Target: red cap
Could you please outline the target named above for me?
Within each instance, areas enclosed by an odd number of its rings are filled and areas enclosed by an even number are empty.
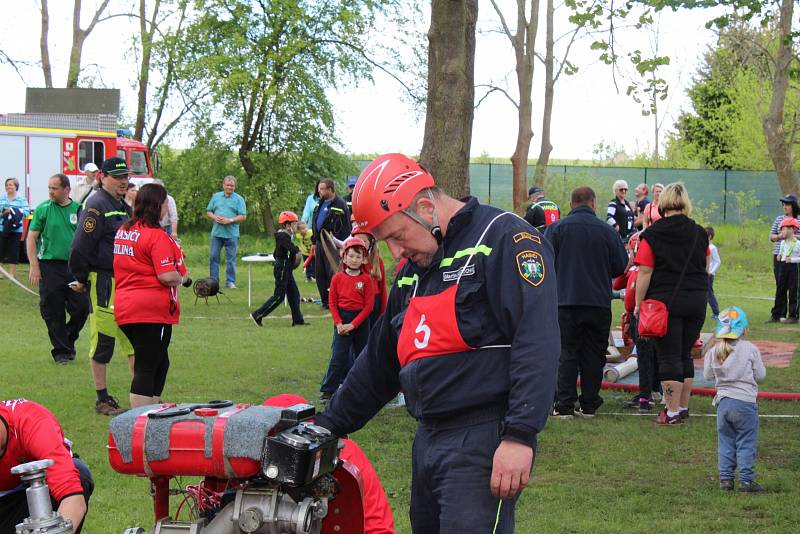
[[[372,161],[362,172],[354,189],[352,206],[353,220],[359,228],[359,232],[371,233],[373,229],[393,214],[408,209],[414,197],[421,191],[436,186],[433,177],[415,161],[399,153],[383,154]]]

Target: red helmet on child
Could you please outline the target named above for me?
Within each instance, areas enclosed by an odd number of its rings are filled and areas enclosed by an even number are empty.
[[[362,253],[366,256],[367,252],[367,248],[364,242],[360,238],[354,237],[348,237],[344,242],[341,251],[341,256],[344,257],[348,249],[356,247],[360,247],[362,249]]]
[[[631,250],[636,251],[639,243],[640,235],[641,232],[636,232],[630,236],[627,245],[628,250]]]
[[[353,193],[352,210],[354,222],[358,225],[360,232],[371,233],[374,228],[395,213],[407,210],[415,196],[421,191],[436,186],[433,177],[417,162],[400,153],[383,154],[372,161],[360,174]]]
[[[788,227],[792,227],[796,229],[797,230],[799,226],[798,224],[798,220],[792,217],[785,217],[782,222],[780,226],[781,228]]]
[[[287,222],[298,222],[298,216],[294,212],[290,211],[283,211],[279,214],[278,221],[279,224],[283,224]]]

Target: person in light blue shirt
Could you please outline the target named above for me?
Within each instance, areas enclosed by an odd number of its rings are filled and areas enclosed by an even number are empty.
[[[207,207],[207,217],[213,221],[211,236],[210,269],[210,276],[219,280],[219,270],[220,254],[223,247],[225,248],[226,260],[226,288],[235,289],[236,263],[236,254],[239,236],[239,223],[246,219],[246,204],[244,198],[235,192],[236,184],[236,178],[232,176],[226,176],[223,180],[223,191],[215,193],[212,197]]]
[[[314,187],[314,193],[309,195],[306,199],[304,208],[302,213],[301,220],[306,223],[309,228],[313,227],[312,222],[312,216],[315,209],[319,201],[319,193],[318,188],[320,180],[317,180]]]
[[[6,261],[8,274],[15,277],[21,244],[21,237],[23,230],[23,223],[30,211],[28,203],[25,197],[19,194],[19,181],[14,177],[5,179],[5,192],[0,198],[0,262]]]

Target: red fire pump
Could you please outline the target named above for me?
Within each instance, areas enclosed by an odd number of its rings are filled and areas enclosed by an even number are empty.
[[[156,526],[150,532],[137,527],[126,530],[124,534],[362,534],[364,530],[363,490],[360,474],[355,466],[338,458],[339,440],[326,429],[310,422],[314,414],[313,405],[300,404],[285,408],[236,404],[231,401],[212,401],[206,404],[163,404],[138,407],[111,420],[108,449],[110,465],[116,472],[151,478]],[[204,476],[198,483],[176,490],[170,490],[170,479],[177,476]],[[169,496],[176,493],[185,496],[172,517],[169,510]],[[179,518],[184,505],[188,505],[188,519]]]

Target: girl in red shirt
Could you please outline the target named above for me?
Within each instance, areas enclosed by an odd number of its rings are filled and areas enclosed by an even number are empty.
[[[320,389],[322,402],[328,401],[344,380],[352,365],[356,356],[360,354],[367,342],[369,334],[369,318],[373,308],[375,299],[375,288],[371,276],[363,271],[363,266],[366,260],[367,251],[363,241],[357,238],[351,237],[344,241],[341,253],[343,259],[342,270],[332,278],[329,291],[329,304],[335,327],[331,358],[327,372]]]
[[[160,220],[167,213],[166,190],[161,186],[153,183],[142,186],[136,198],[133,209],[133,217],[118,230],[114,243],[114,272],[116,283],[115,319],[132,344],[135,353],[134,374],[130,391],[131,408],[160,402],[169,366],[168,350],[173,325],[179,322],[180,308],[178,300],[178,286],[188,276],[180,246],[160,227]]]

